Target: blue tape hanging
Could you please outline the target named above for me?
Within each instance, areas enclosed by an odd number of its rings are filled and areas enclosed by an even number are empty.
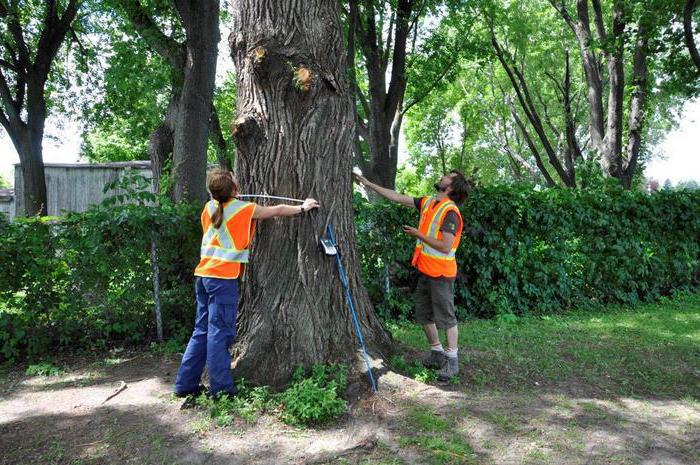
[[[347,277],[342,264],[338,247],[333,231],[332,225],[328,224],[326,233],[327,237],[321,240],[323,246],[326,254],[335,256],[340,277],[344,290],[346,299],[351,312],[356,332],[362,351],[367,368],[367,373],[371,384],[372,392],[377,392],[377,388],[372,369],[366,349],[361,330],[356,313],[353,299],[349,287]]]

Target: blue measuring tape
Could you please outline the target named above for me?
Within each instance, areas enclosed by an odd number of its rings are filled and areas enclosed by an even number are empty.
[[[332,225],[328,223],[327,230],[327,238],[320,240],[323,246],[326,254],[336,256],[336,262],[348,305],[350,309],[352,316],[358,339],[360,343],[362,351],[367,368],[367,373],[371,384],[372,392],[377,392],[377,388],[372,369],[366,349],[361,330],[356,313],[353,299],[349,287],[346,274],[343,267],[335,237],[333,233]]]

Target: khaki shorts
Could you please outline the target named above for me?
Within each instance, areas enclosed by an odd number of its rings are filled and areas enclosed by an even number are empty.
[[[454,307],[454,282],[449,280],[437,278],[432,278],[421,274],[414,295],[414,311],[415,321],[420,325],[434,323],[438,329],[444,330],[457,325]]]

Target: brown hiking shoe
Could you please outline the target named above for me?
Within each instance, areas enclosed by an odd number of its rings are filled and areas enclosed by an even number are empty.
[[[459,363],[457,357],[452,358],[444,356],[448,360],[445,366],[437,373],[439,382],[446,382],[459,374]]]
[[[442,369],[447,363],[447,357],[443,352],[434,350],[430,350],[429,354],[423,358],[422,363],[426,368],[438,370]]]

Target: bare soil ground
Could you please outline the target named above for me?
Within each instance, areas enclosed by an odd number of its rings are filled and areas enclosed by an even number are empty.
[[[124,351],[63,359],[59,362],[66,370],[59,376],[28,376],[22,368],[10,368],[0,372],[0,464],[211,464],[502,464],[545,464],[688,465],[700,463],[700,406],[694,397],[682,398],[624,397],[605,390],[586,380],[567,380],[565,384],[550,383],[540,386],[477,386],[477,373],[469,369],[485,354],[465,352],[460,384],[444,386],[427,385],[388,371],[380,377],[380,392],[355,403],[348,414],[330,427],[305,429],[287,426],[267,414],[250,423],[238,418],[231,427],[219,428],[202,409],[180,410],[181,401],[169,393],[179,359],[147,351]],[[121,387],[127,387],[108,400]]]

